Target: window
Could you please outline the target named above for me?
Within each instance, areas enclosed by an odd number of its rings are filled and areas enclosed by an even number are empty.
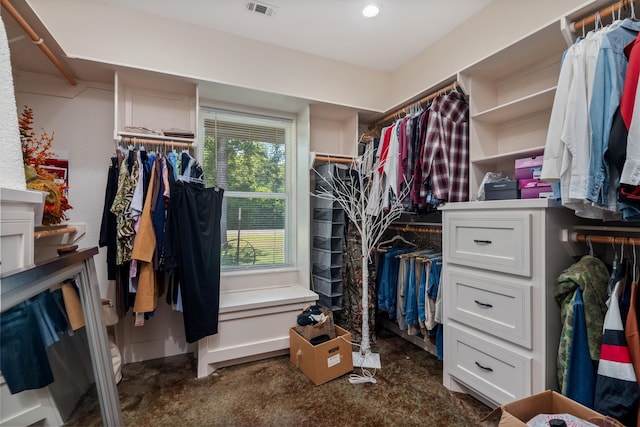
[[[233,112],[203,107],[200,113],[202,162],[207,186],[217,185],[225,190],[222,209],[221,226],[222,237],[221,266],[224,270],[292,266],[291,251],[291,237],[287,227],[291,213],[290,193],[291,181],[289,145],[292,141],[292,120]]]

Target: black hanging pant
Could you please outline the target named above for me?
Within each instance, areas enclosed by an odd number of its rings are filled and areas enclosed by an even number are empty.
[[[168,227],[165,245],[165,255],[167,267],[175,267],[182,295],[184,323],[187,343],[191,343],[210,335],[216,334],[218,330],[219,296],[220,286],[220,266],[221,232],[220,225],[222,202],[224,190],[217,188],[203,188],[198,184],[179,181],[172,187]]]

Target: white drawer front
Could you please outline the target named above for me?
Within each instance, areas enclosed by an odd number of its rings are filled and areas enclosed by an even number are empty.
[[[463,330],[452,324],[448,324],[445,333],[446,346],[444,355],[449,361],[449,374],[469,387],[500,405],[532,394],[532,362],[531,358],[518,354],[498,345],[490,343]]]
[[[531,276],[531,215],[524,213],[511,213],[502,215],[492,212],[490,217],[483,217],[480,212],[460,214],[451,214],[445,213],[445,233],[447,262],[529,277]]]
[[[532,288],[531,284],[514,283],[486,276],[472,275],[468,273],[448,266],[443,283],[447,293],[447,300],[449,317],[469,326],[530,349],[532,348],[531,298]]]

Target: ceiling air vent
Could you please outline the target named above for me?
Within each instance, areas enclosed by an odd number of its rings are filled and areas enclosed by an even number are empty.
[[[277,8],[271,5],[261,2],[251,1],[247,3],[247,9],[252,12],[263,15],[267,16],[271,16],[275,14],[277,10]]]

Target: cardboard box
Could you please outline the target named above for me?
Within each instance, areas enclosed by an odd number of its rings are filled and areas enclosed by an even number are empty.
[[[290,361],[306,374],[316,385],[319,385],[341,376],[353,370],[351,334],[338,326],[335,326],[336,334],[336,338],[318,345],[314,346],[297,333],[294,326],[290,328]]]
[[[488,183],[484,183],[485,200],[497,200],[514,199],[518,199],[520,196],[518,181],[512,180],[503,180],[505,181],[500,181]]]
[[[485,417],[482,421],[488,421],[500,418],[499,426],[509,427],[520,426],[526,426],[527,421],[539,414],[558,414],[567,413],[586,420],[593,419],[605,419],[603,415],[572,400],[554,391],[549,390],[509,403],[502,405]]]
[[[542,167],[544,157],[545,156],[541,155],[536,156],[518,159],[515,160],[515,180],[521,180],[528,179],[539,178]]]
[[[536,179],[527,179],[519,181],[520,192],[520,196],[522,199],[543,198],[553,198],[553,191],[550,184],[544,181]]]

